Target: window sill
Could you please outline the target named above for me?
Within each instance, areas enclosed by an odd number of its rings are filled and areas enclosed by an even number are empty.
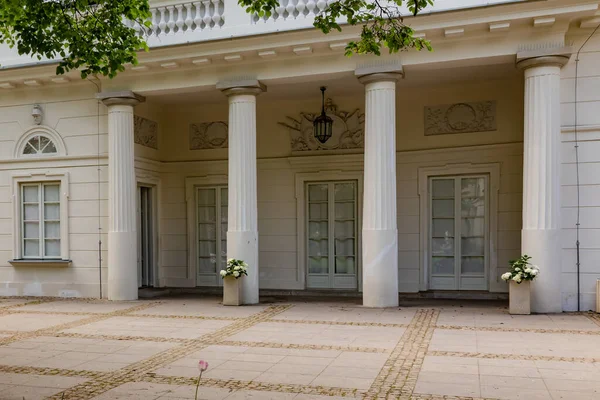
[[[72,260],[54,259],[14,259],[8,261],[12,266],[17,267],[67,267],[71,264]]]

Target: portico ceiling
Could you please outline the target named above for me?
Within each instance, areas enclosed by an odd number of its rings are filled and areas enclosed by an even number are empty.
[[[262,94],[261,98],[272,100],[296,98],[310,98],[318,95],[320,86],[326,86],[328,96],[341,96],[364,95],[364,86],[358,82],[353,73],[345,72],[345,73],[267,80],[262,81],[267,85],[267,92]],[[480,66],[474,65],[466,67],[444,68],[442,64],[427,69],[415,68],[405,68],[405,78],[400,80],[397,87],[400,92],[403,87],[433,86],[452,83],[469,82],[480,80],[491,80],[512,78],[517,79],[522,79],[522,71],[518,70],[512,63],[506,63]],[[205,87],[163,91],[151,91],[143,93],[151,103],[169,105],[199,103],[227,103],[226,97],[219,94],[214,86],[205,86]]]

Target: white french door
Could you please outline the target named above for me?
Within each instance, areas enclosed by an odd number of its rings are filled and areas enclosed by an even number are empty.
[[[484,175],[474,176],[436,177],[429,179],[429,243],[430,271],[429,288],[440,290],[487,290],[489,255],[488,177]]]
[[[338,182],[316,182],[307,184],[306,240],[307,246],[307,288],[357,289],[357,272],[358,267],[357,256],[358,236],[357,181],[340,181]]]
[[[227,259],[228,197],[228,191],[227,187],[221,186],[213,187],[200,187],[196,188],[197,222],[197,286],[222,286],[222,280],[219,274],[220,270],[225,268]]]
[[[137,211],[138,259],[138,287],[154,287],[154,248],[153,241],[154,235],[153,212],[152,188],[144,186],[138,186],[137,201]]]

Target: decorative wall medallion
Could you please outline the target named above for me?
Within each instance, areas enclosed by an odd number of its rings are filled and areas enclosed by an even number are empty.
[[[330,150],[345,149],[355,149],[364,147],[364,114],[358,109],[351,112],[339,111],[333,103],[331,99],[327,99],[325,105],[325,109],[328,116],[333,119],[333,133],[331,138],[324,144],[317,141],[313,135],[313,120],[321,114],[319,113],[309,113],[301,112],[298,118],[286,117],[289,121],[287,122],[279,122],[279,124],[289,129],[292,151]]]
[[[482,101],[484,102],[458,103],[449,105],[427,106],[424,111],[425,135],[434,135],[455,133],[478,132],[491,131],[496,130],[496,101]]]
[[[189,134],[190,150],[210,149],[227,148],[228,146],[228,124],[223,121],[213,121],[215,122],[195,123],[190,124]]]
[[[154,121],[135,115],[134,118],[134,142],[141,145],[155,149],[159,148],[158,147],[158,123]]]

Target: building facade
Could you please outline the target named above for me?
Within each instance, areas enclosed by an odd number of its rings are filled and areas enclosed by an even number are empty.
[[[594,310],[600,265],[600,33],[591,35],[600,22],[597,2],[577,0],[515,1],[439,0],[431,11],[405,21],[433,44],[434,52],[409,51],[394,55],[345,57],[344,46],[359,35],[356,27],[326,35],[312,28],[312,18],[327,2],[314,0],[286,1],[266,20],[247,15],[235,0],[214,0],[198,2],[152,1],[153,27],[148,42],[152,50],[114,79],[80,79],[76,73],[55,77],[52,60],[34,61],[1,47],[0,53],[0,296],[106,297],[117,300],[137,299],[139,287],[207,288],[222,285],[219,272],[229,257],[244,259],[251,267],[244,285],[244,302],[257,303],[259,289],[342,291],[361,292],[365,306],[397,306],[399,294],[431,291],[507,293],[507,284],[500,279],[510,260],[528,253],[542,271],[532,286],[534,311]],[[333,135],[324,144],[313,138],[313,120],[321,113],[321,86],[326,86],[324,109],[333,122]]]

